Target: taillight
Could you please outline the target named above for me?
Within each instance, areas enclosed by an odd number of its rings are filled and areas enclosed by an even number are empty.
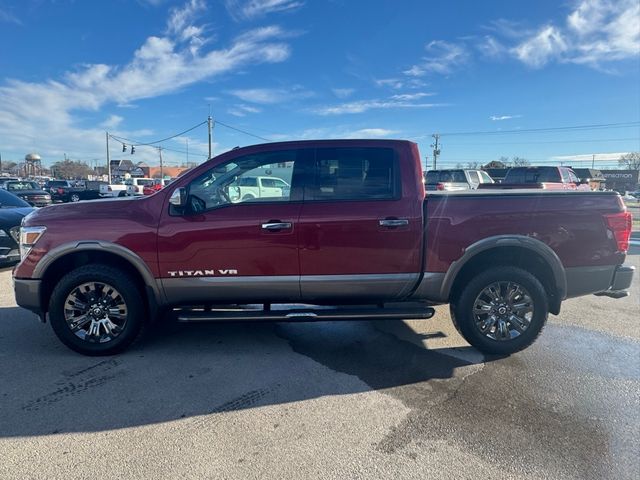
[[[437,183],[436,186],[436,190],[442,191],[445,190],[445,185],[442,183]]]
[[[613,236],[616,241],[618,250],[626,253],[629,248],[629,244],[632,228],[632,215],[628,212],[620,212],[622,213],[610,214],[605,214],[604,218],[610,231],[612,232]]]
[[[110,186],[108,186],[107,189],[108,192],[112,192],[112,187]]]
[[[64,194],[64,190],[62,188],[58,188],[57,191],[57,192],[59,195],[63,195]]]

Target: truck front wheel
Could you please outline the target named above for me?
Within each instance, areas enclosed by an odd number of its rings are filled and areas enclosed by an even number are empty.
[[[91,356],[115,354],[124,350],[140,336],[144,322],[145,311],[143,298],[134,281],[124,272],[105,265],[92,264],[80,267],[67,274],[59,281],[52,293],[49,304],[49,316],[54,332],[63,343],[74,351]]]
[[[505,266],[492,268],[480,273],[471,279],[450,306],[452,319],[458,330],[467,341],[483,353],[504,355],[514,353],[531,345],[541,332],[547,320],[549,309],[547,294],[543,286],[535,276],[520,268]]]

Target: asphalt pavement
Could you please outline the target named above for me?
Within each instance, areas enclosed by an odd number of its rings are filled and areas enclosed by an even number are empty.
[[[84,357],[67,350],[35,316],[15,306],[9,269],[3,269],[0,280],[0,479],[242,478],[429,479],[469,478],[628,479],[640,477],[640,282],[635,279],[631,296],[620,300],[591,296],[564,302],[561,316],[551,318],[539,341],[525,351],[507,358],[487,358],[466,344],[452,328],[446,307],[439,307],[436,317],[428,321],[279,324],[166,325],[120,356],[100,358]],[[628,262],[639,266],[640,247],[634,247]]]

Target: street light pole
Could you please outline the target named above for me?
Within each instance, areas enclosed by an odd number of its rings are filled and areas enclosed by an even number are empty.
[[[107,173],[108,177],[107,181],[110,185],[112,183],[111,176],[110,156],[109,145],[109,133],[105,131],[106,135],[106,151],[107,169]]]

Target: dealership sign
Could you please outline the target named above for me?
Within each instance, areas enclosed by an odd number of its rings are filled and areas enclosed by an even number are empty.
[[[604,178],[608,181],[615,183],[625,183],[632,184],[638,183],[639,176],[640,172],[639,170],[602,170],[601,172]]]

